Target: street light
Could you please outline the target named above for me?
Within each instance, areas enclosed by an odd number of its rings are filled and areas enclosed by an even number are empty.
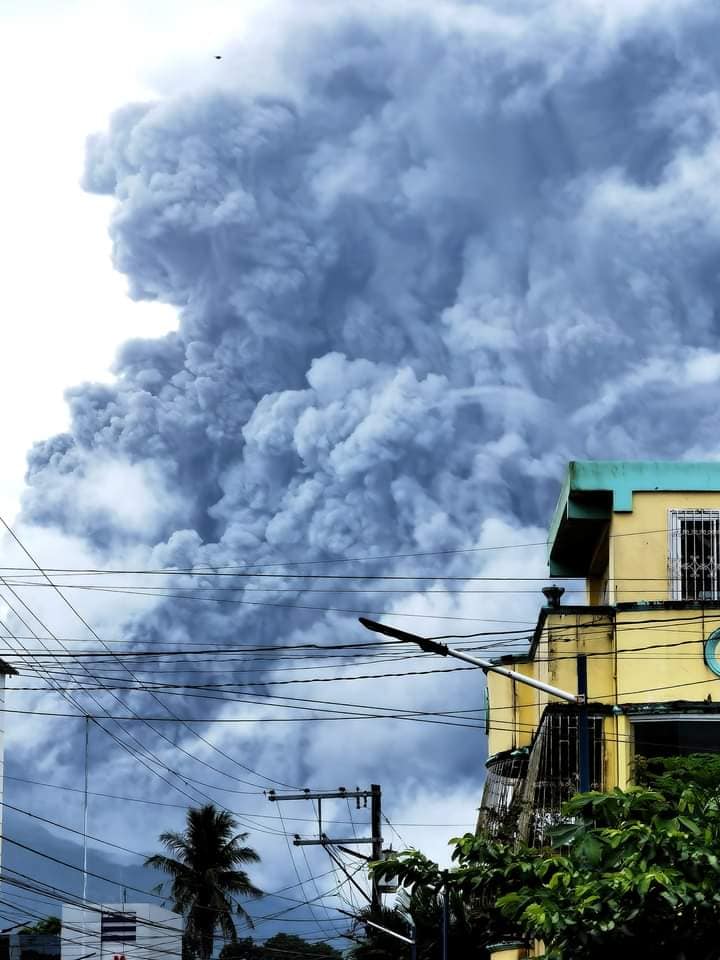
[[[578,655],[577,660],[579,694],[575,694],[481,658],[474,657],[436,641],[425,638],[361,617],[358,621],[368,630],[402,641],[416,644],[424,651],[458,659],[480,668],[486,673],[493,672],[512,680],[539,690],[572,704],[578,707],[578,775],[580,792],[587,792],[590,788],[590,741],[587,702],[587,655]],[[561,588],[552,588],[559,592],[553,598],[554,605],[558,605]]]
[[[374,928],[392,937],[410,945],[411,949],[411,956],[412,960],[416,957],[416,939],[407,937],[375,922],[355,915],[337,907],[335,909],[356,921],[360,922],[366,925]]]
[[[480,668],[485,672],[494,672],[520,683],[524,684],[576,705],[584,704],[586,699],[583,694],[574,694],[518,672],[501,666],[487,660],[471,656],[463,652],[449,647],[445,644],[425,638],[364,618],[360,616],[359,621],[366,629],[403,641],[417,644],[423,651],[456,658]]]

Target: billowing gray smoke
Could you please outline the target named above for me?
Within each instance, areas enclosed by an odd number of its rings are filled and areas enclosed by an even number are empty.
[[[116,198],[112,229],[116,267],[128,276],[132,295],[177,306],[179,329],[163,339],[128,342],[118,359],[116,384],[81,386],[71,392],[72,431],[37,446],[31,453],[23,522],[61,530],[85,543],[99,564],[142,547],[146,566],[225,565],[449,550],[536,536],[544,526],[567,458],[718,456],[719,383],[720,123],[718,11],[713,3],[664,3],[656,0],[609,12],[604,4],[541,3],[449,6],[434,20],[419,13],[358,19],[295,34],[284,55],[290,93],[253,97],[229,89],[124,109],[88,146],[86,189]],[[238,640],[359,639],[352,619],[313,609],[171,602],[132,615],[125,636]],[[463,748],[456,730],[422,731],[441,763],[411,746],[400,756],[374,731],[355,760],[365,771],[435,784],[481,775],[479,742]],[[279,779],[316,778],[320,760],[300,734],[287,733],[268,763]],[[362,595],[237,593],[235,598],[353,609],[388,609],[392,600]],[[476,573],[487,569],[483,554],[412,564],[412,570]],[[342,775],[330,763],[345,755],[340,745],[324,754],[323,780]],[[443,677],[431,688],[436,706],[459,688]],[[400,560],[371,566],[375,574],[399,569]],[[466,684],[463,698],[477,705],[476,687]],[[130,490],[132,504],[103,491]],[[479,595],[472,616],[489,616]],[[458,612],[449,599],[439,612]]]

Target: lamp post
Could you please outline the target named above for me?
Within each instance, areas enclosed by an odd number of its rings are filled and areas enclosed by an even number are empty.
[[[585,656],[578,657],[578,694],[572,693],[484,659],[475,657],[436,641],[425,638],[361,617],[358,621],[368,630],[402,641],[417,644],[423,651],[454,658],[468,663],[481,669],[486,673],[493,672],[512,680],[539,690],[572,704],[578,707],[578,748],[579,788],[580,792],[587,792],[590,788],[590,757],[589,726],[587,712],[587,661]],[[557,606],[562,588],[546,588],[557,592],[551,599],[551,606]]]
[[[382,932],[391,937],[410,945],[411,960],[415,960],[416,954],[416,942],[414,928],[412,937],[407,937],[401,934],[375,922],[355,915],[340,908],[335,908],[340,912],[353,919]]]
[[[584,703],[586,698],[581,694],[575,694],[512,670],[496,664],[491,661],[471,656],[461,651],[451,648],[444,644],[375,622],[361,616],[358,621],[367,629],[403,641],[417,644],[422,650],[444,656],[450,656],[478,667],[485,672],[494,672],[515,681],[529,686],[576,705]]]

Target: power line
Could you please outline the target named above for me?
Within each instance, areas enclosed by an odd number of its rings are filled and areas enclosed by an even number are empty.
[[[407,714],[390,715],[386,714],[359,714],[325,717],[255,717],[198,719],[184,718],[183,722],[228,724],[245,723],[287,723],[310,722],[349,721],[361,719],[407,720],[417,722],[477,729],[484,729],[481,725],[454,721],[433,719],[430,717]],[[139,717],[131,715],[86,714],[91,720],[104,719],[148,722],[179,722],[171,717]],[[35,716],[82,719],[78,714],[66,713],[55,711],[26,710],[14,708],[5,708],[4,713]],[[455,712],[432,714],[439,716],[453,716]],[[226,790],[230,789],[210,784],[215,789]],[[482,708],[476,708],[475,712],[482,712]],[[193,803],[197,802],[194,798],[190,798]]]
[[[369,562],[377,560],[389,560],[430,556],[444,556],[456,554],[491,552],[496,550],[517,549],[542,546],[546,547],[550,544],[547,539],[542,541],[500,544],[468,548],[408,553],[402,553],[357,557],[342,557],[327,559],[298,560],[220,565],[207,565],[203,567],[179,568],[94,568],[46,567],[48,573],[141,574],[161,575],[180,574],[203,576],[237,576],[253,570],[279,566],[316,565],[326,565],[330,563]],[[649,529],[618,534],[608,534],[608,539],[616,539],[653,534],[667,534],[667,528]],[[36,567],[9,566],[0,567],[0,571],[35,571]]]
[[[477,622],[483,622],[481,618],[431,614],[405,613],[397,611],[370,611],[366,609],[344,608],[338,608],[319,605],[274,602],[270,601],[251,601],[232,598],[197,597],[189,597],[170,594],[163,594],[162,599],[175,599],[187,601],[198,601],[222,604],[229,604],[253,606],[274,607],[286,609],[298,609],[327,612],[400,617],[406,618]],[[91,588],[101,592],[147,597],[151,599],[157,599],[158,595],[145,592],[108,587]],[[67,590],[72,587],[67,585]]]
[[[145,767],[178,792],[195,802],[193,797],[150,766],[144,758],[130,748],[130,747],[103,726],[95,716],[93,720],[99,728],[120,745],[122,749],[132,756]],[[11,603],[4,598],[9,608],[20,621],[47,650],[45,642],[17,611]],[[73,706],[79,711],[79,716],[87,716],[87,711],[69,694],[58,686],[56,691]],[[118,723],[119,728],[142,748],[143,752],[161,765],[166,766],[149,752],[133,734],[126,730]],[[12,588],[9,588],[11,592],[43,628],[53,637],[52,633],[15,592]],[[102,707],[96,697],[91,693],[90,698],[97,706]],[[7,625],[2,624],[11,637],[12,634]],[[53,679],[49,678],[48,683],[54,684]],[[165,767],[170,772],[177,776],[175,772]],[[120,702],[118,698],[113,694],[116,700]],[[0,583],[4,582],[0,576]]]
[[[142,798],[92,791],[88,791],[89,795],[126,802],[134,802],[147,805],[153,805],[186,810],[188,805]],[[41,781],[5,774],[4,779],[48,788],[80,793],[84,793],[84,789],[60,784]],[[463,823],[396,822],[396,826],[421,827],[462,827]],[[261,814],[245,812],[239,815],[256,819],[280,819],[275,814]],[[316,818],[285,817],[285,820],[291,822],[316,823]],[[265,796],[264,791],[236,791],[252,796]],[[355,822],[333,818],[332,823],[341,824]],[[236,816],[236,811],[230,810],[229,812]]]
[[[277,804],[278,813],[282,826],[282,831],[287,847],[290,859],[294,872],[297,877],[299,885],[303,895],[306,896],[304,884],[302,879],[295,859],[287,830],[284,822],[280,803]],[[316,925],[322,934],[322,929],[319,925],[318,918],[311,906],[310,911]],[[311,872],[308,866],[308,872]]]
[[[6,522],[0,515],[0,522],[5,529],[29,560],[54,588],[54,590],[64,603],[84,626],[108,652],[112,651],[94,629],[64,594],[53,582],[11,527]],[[183,721],[179,721],[192,735],[219,755],[255,776],[273,783],[290,786],[284,782],[264,775],[235,759],[212,743]],[[168,740],[174,747],[192,759],[228,777],[234,776],[223,771],[219,771],[207,762],[187,751],[180,745]],[[151,694],[161,707],[167,711],[171,716],[175,717],[169,707],[153,694]],[[137,678],[128,667],[123,665],[127,672],[135,682],[139,682]],[[167,740],[166,736],[147,724],[157,736]],[[117,658],[119,663],[124,663],[121,659]],[[53,634],[48,629],[44,627],[48,633]],[[234,778],[241,782],[239,778]]]

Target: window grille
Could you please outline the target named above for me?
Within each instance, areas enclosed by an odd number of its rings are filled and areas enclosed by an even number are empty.
[[[669,515],[669,574],[671,598],[677,600],[720,600],[720,510],[670,510]]]

